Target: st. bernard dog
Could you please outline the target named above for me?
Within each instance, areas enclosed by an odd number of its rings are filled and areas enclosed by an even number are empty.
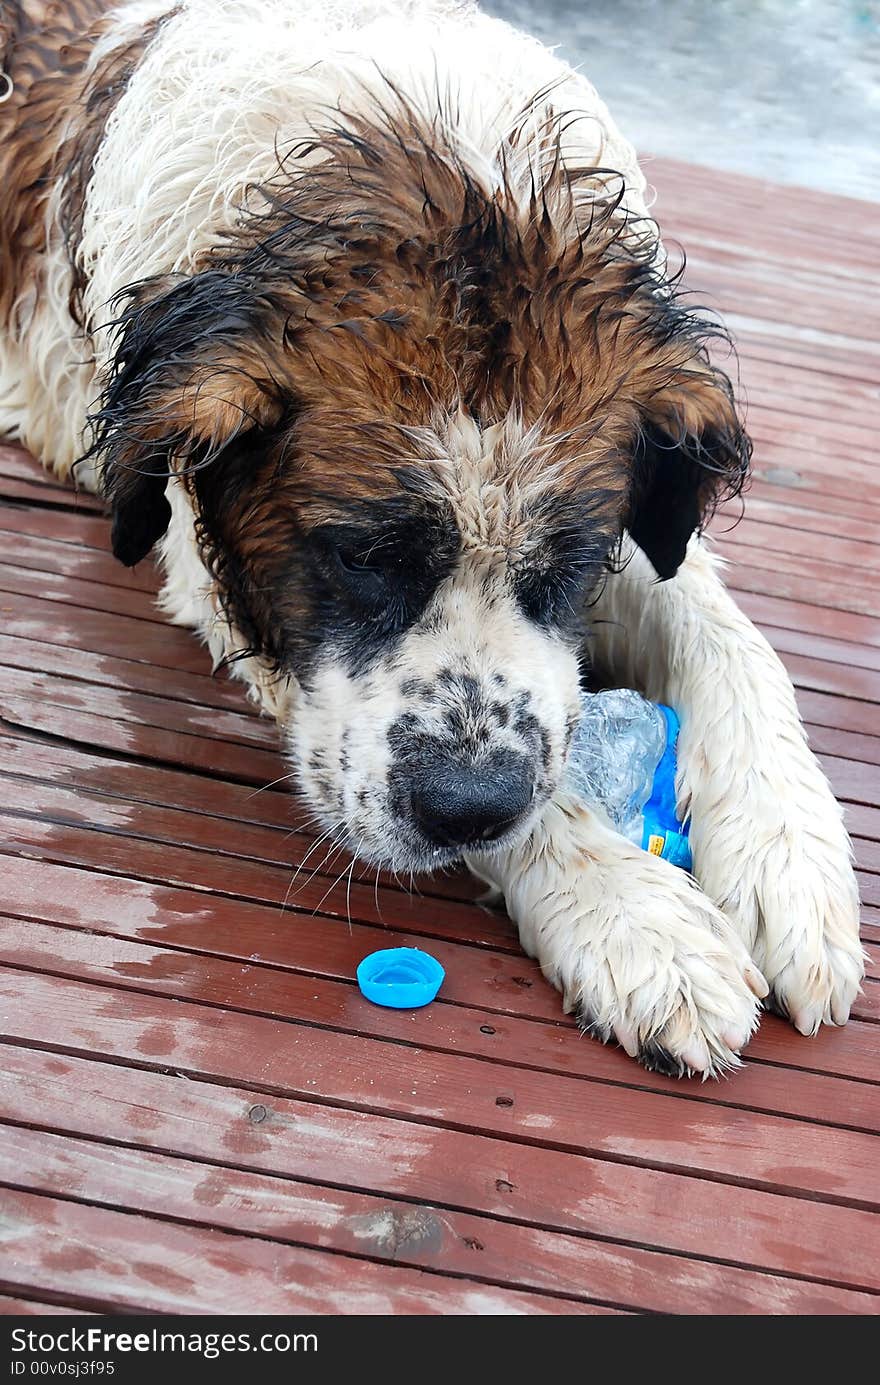
[[[846,1021],[862,975],[857,891],[841,812],[807,743],[782,663],[730,597],[699,531],[716,503],[742,489],[751,453],[728,379],[707,355],[714,326],[686,304],[669,272],[634,152],[588,81],[538,42],[456,0],[6,0],[2,10],[0,98],[0,424],[59,474],[103,489],[113,510],[112,548],[130,566],[156,548],[165,579],[161,603],[172,620],[190,625],[277,719],[303,794],[334,840],[367,861],[407,872],[441,868],[462,857],[503,894],[523,942],[589,1030],[664,1072],[712,1074],[736,1065],[764,1001],[806,1033]],[[631,845],[560,786],[583,679],[638,688],[681,714],[679,805],[690,816],[696,880]]]

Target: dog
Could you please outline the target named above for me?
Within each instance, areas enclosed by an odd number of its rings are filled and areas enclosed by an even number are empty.
[[[847,1019],[863,973],[856,885],[841,812],[809,747],[783,665],[729,596],[701,530],[718,501],[742,491],[751,453],[729,380],[708,356],[714,325],[688,307],[667,264],[635,154],[590,84],[540,43],[456,0],[18,0],[6,6],[0,238],[0,425],[55,470],[107,495],[115,556],[133,566],[155,547],[165,576],[161,604],[172,620],[191,625],[278,721],[304,797],[335,840],[368,862],[410,872],[442,868],[461,858],[503,895],[523,942],[586,1028],[664,1073],[714,1075],[737,1064],[765,1002],[807,1034]],[[671,703],[681,715],[679,809],[690,818],[696,880],[631,845],[564,787],[563,773],[584,677]]]

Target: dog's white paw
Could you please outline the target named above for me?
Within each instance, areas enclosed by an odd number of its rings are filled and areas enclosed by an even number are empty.
[[[739,1064],[739,1055],[759,1023],[759,1000],[767,994],[767,983],[726,921],[683,875],[680,881],[667,878],[676,868],[667,866],[646,882],[641,903],[618,900],[604,918],[598,943],[593,937],[595,919],[587,915],[572,921],[572,939],[555,968],[567,1011],[575,1013],[585,1028],[607,1041],[612,1036],[647,1068],[676,1076],[689,1075],[716,1076]]]
[[[836,812],[826,820],[826,827],[806,832],[802,824],[780,826],[758,852],[744,850],[741,868],[727,880],[714,862],[700,877],[744,939],[751,940],[751,949],[771,988],[766,1007],[788,1018],[803,1035],[814,1035],[822,1024],[841,1025],[847,1021],[863,977],[865,957],[859,939],[859,900],[847,844]]]
[[[822,1024],[845,1024],[864,975],[864,955],[859,938],[859,901],[850,845],[841,810],[797,723],[789,736],[778,736],[772,745],[755,742],[737,761],[723,760],[708,771],[708,751],[690,748],[684,766],[680,797],[690,811],[695,873],[702,887],[731,922],[770,984],[767,1007],[789,1018],[800,1032],[813,1035]]]
[[[758,1025],[760,1001],[768,987],[733,928],[684,872],[644,852],[606,828],[580,804],[557,800],[527,843],[516,849],[470,862],[477,872],[501,888],[526,950],[538,959],[546,975],[563,993],[565,1010],[575,1014],[586,1029],[605,1041],[613,1038],[648,1068],[675,1075],[716,1076],[740,1063],[738,1055]]]

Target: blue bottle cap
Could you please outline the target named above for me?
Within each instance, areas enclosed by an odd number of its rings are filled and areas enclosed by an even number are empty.
[[[377,951],[364,958],[357,967],[358,985],[363,995],[372,1003],[389,1008],[418,1008],[429,1004],[437,994],[445,975],[444,969],[436,959],[419,949],[404,947]]]

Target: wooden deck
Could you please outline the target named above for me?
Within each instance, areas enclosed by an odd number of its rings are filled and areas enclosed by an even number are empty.
[[[678,1083],[645,1073],[618,1051],[580,1037],[502,917],[476,908],[466,880],[427,881],[416,898],[372,877],[347,888],[310,862],[288,898],[292,870],[310,850],[299,807],[284,792],[273,727],[254,718],[237,687],[212,677],[197,642],[157,616],[151,567],[129,574],[109,558],[107,524],[95,503],[54,486],[19,451],[0,450],[0,984],[0,1289],[8,1312],[100,1311],[398,1313],[872,1313],[880,1300],[877,1131],[880,1126],[880,472],[875,461],[880,413],[880,216],[876,207],[657,161],[649,166],[664,227],[689,247],[689,283],[735,327],[757,467],[744,522],[714,525],[743,606],[764,628],[792,672],[811,739],[846,807],[856,849],[872,970],[850,1026],[807,1040],[767,1017],[740,1074],[721,1084]],[[362,1000],[353,981],[357,961],[374,947],[424,943],[448,970],[441,1000],[420,1013],[381,1011]]]

